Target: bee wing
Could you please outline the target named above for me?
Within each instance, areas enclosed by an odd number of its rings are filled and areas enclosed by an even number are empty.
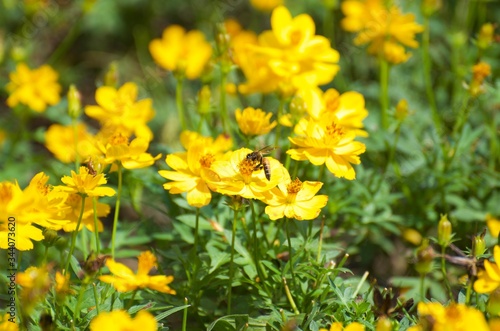
[[[271,152],[272,150],[276,149],[276,146],[269,145],[265,147],[255,152],[259,153],[266,154],[267,154]]]

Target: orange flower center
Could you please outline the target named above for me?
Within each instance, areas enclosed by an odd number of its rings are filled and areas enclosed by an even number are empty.
[[[249,159],[245,158],[240,162],[239,166],[238,164],[239,172],[244,176],[251,176],[252,172],[253,173],[255,166],[255,162]]]
[[[0,184],[0,201],[10,201],[12,198],[12,189],[10,185],[9,184],[1,183]]]
[[[127,137],[121,133],[116,133],[109,139],[109,143],[114,146],[119,145],[127,145],[128,143],[128,137]]]
[[[344,129],[339,125],[338,125],[334,122],[332,122],[332,124],[326,127],[327,134],[331,137],[334,138],[341,138],[345,133]]]
[[[208,153],[201,157],[199,161],[202,167],[206,168],[210,168],[210,167],[215,160],[214,154]]]
[[[291,44],[295,46],[299,45],[302,38],[302,32],[299,30],[295,30],[293,31],[292,31],[290,36]]]
[[[302,186],[302,182],[297,178],[294,179],[294,180],[287,185],[287,190],[288,194],[296,194],[301,190]]]
[[[67,199],[65,203],[74,208],[75,208],[80,206],[81,196],[77,194],[70,194]]]
[[[335,111],[339,106],[339,98],[334,98],[330,97],[325,100],[326,105],[326,109],[331,111]]]

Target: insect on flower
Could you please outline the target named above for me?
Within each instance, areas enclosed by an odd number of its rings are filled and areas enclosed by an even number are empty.
[[[267,180],[270,181],[271,175],[271,169],[270,164],[268,159],[263,156],[266,154],[268,154],[277,147],[275,147],[269,145],[259,150],[257,150],[251,153],[247,154],[246,159],[256,163],[255,168],[254,166],[254,171],[257,170],[263,169]]]

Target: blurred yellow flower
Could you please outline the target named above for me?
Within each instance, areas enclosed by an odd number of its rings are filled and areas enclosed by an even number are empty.
[[[73,193],[69,195],[65,203],[71,209],[66,213],[65,218],[70,221],[61,227],[66,232],[70,232],[75,231],[80,216],[82,199],[81,195]],[[79,231],[85,226],[89,231],[94,232],[95,227],[94,220],[94,212],[92,199],[85,199],[85,204],[83,212]],[[103,203],[97,202],[96,205],[98,231],[103,232],[103,225],[99,217],[106,217],[110,212],[110,206]]]
[[[15,248],[20,251],[32,250],[34,246],[32,240],[36,241],[40,241],[44,239],[44,236],[42,230],[30,224],[17,223],[15,229],[16,233],[15,244]],[[9,233],[13,231],[9,231],[8,223],[3,220],[0,220],[0,249],[9,249]]]
[[[212,169],[218,176],[217,180],[209,182],[217,192],[227,195],[237,195],[249,199],[262,199],[270,197],[270,190],[283,180],[286,170],[282,164],[277,160],[271,157],[265,157],[269,163],[269,167],[271,175],[269,180],[266,178],[264,169],[258,169],[256,162],[246,157],[254,151],[247,148],[241,148],[229,154],[225,160],[215,161],[212,165]]]
[[[89,173],[89,169],[87,167],[81,166],[78,174],[71,170],[71,176],[64,176],[60,179],[65,185],[56,186],[55,190],[63,192],[71,193],[75,193],[85,195],[90,197],[107,196],[112,196],[117,193],[112,188],[100,186],[108,183],[103,174],[98,174],[94,176],[93,174]]]
[[[274,9],[279,6],[283,5],[284,1],[285,0],[250,0],[250,4],[256,9],[260,11],[267,12],[268,12]]]
[[[334,77],[338,71],[339,52],[331,48],[328,38],[315,34],[315,25],[313,19],[305,13],[293,18],[287,8],[280,6],[273,10],[271,21],[272,30],[261,33],[255,43],[250,39],[246,45],[234,48],[238,60],[238,64],[247,78],[247,83],[240,86],[240,92],[245,93],[278,91],[283,95],[291,96],[306,86],[315,86],[329,83]]]
[[[320,328],[319,331],[363,331],[365,330],[365,326],[357,322],[350,323],[347,327],[343,327],[342,323],[338,322],[334,322],[328,330],[324,328]]]
[[[235,117],[239,127],[242,133],[248,136],[263,135],[268,133],[277,125],[277,121],[270,122],[271,116],[272,118],[272,113],[267,113],[259,109],[255,109],[252,107],[247,107],[242,112],[239,108],[235,112]]]
[[[388,9],[383,0],[348,0],[342,2],[341,7],[345,17],[341,22],[341,25],[344,30],[352,32],[359,32],[354,41],[355,45],[369,44],[368,51],[372,55],[384,57],[388,61],[394,64],[404,62],[408,59],[410,55],[405,53],[403,46],[414,48],[418,47],[418,43],[415,39],[415,35],[423,31],[423,27],[415,22],[415,18],[413,14],[403,14],[398,6],[391,5]]]
[[[486,223],[491,235],[496,238],[498,238],[500,231],[500,219],[494,217],[490,214],[487,214],[486,217]]]
[[[137,101],[138,95],[138,88],[135,83],[129,82],[117,89],[109,86],[103,86],[97,89],[95,96],[97,105],[86,106],[85,111],[86,115],[99,121],[103,127],[109,131],[116,130],[122,131],[127,135],[135,134],[138,137],[142,137],[148,140],[152,140],[153,134],[146,123],[152,119],[155,115],[155,111],[152,107],[152,99],[148,98]]]
[[[478,274],[478,278],[474,284],[474,290],[479,293],[489,293],[500,287],[500,268],[498,264],[500,261],[500,246],[496,245],[494,248],[494,252],[493,254],[495,262],[493,263],[487,260],[484,260],[484,270],[480,270]]]
[[[328,196],[324,195],[316,195],[324,183],[318,182],[314,182],[308,181],[302,182],[297,178],[292,181],[289,176],[271,190],[272,197],[262,200],[267,204],[265,211],[271,220],[276,220],[285,217],[300,220],[311,220],[317,217],[322,209],[326,204],[328,200]]]
[[[493,43],[494,39],[495,26],[491,23],[486,23],[481,26],[481,28],[477,38],[477,44],[480,49],[486,49]]]
[[[118,161],[125,169],[135,169],[144,168],[153,165],[155,161],[161,157],[161,154],[154,156],[146,152],[149,147],[149,140],[143,137],[138,137],[129,142],[128,136],[119,131],[108,131],[104,129],[97,135],[97,147],[104,156],[102,161],[107,164],[113,164]]]
[[[48,65],[44,65],[36,69],[31,70],[26,64],[22,63],[17,65],[15,72],[10,73],[10,81],[5,88],[9,94],[7,101],[7,105],[12,108],[20,104],[24,104],[34,111],[39,112],[44,112],[49,105],[54,105],[58,103],[60,98],[61,87],[58,82],[58,74]]]
[[[183,27],[177,25],[173,25],[166,28],[163,32],[162,38],[152,40],[149,45],[149,50],[154,60],[163,68],[174,72],[180,75],[184,75],[189,79],[197,79],[202,73],[204,68],[210,59],[212,52],[212,46],[206,41],[202,32],[197,30],[186,32]]]
[[[174,280],[174,277],[162,275],[149,276],[149,273],[152,268],[157,266],[156,257],[149,251],[145,251],[140,254],[138,258],[138,269],[136,274],[126,266],[111,259],[106,260],[106,265],[113,275],[103,275],[98,278],[103,282],[111,284],[118,292],[126,292],[144,288],[149,288],[164,293],[175,295],[176,291],[167,286]]]
[[[435,302],[419,302],[418,307],[418,313],[421,321],[417,326],[413,326],[411,330],[423,330],[444,331],[448,330],[459,331],[468,331],[472,330],[479,331],[488,331],[490,330],[482,312],[472,307],[469,307],[464,304],[453,303],[447,307],[445,307],[439,303]],[[432,321],[432,325],[428,325],[428,321]]]
[[[15,313],[13,313],[13,316],[8,313],[4,313],[6,314],[0,315],[0,330],[5,331],[18,331],[19,329],[18,322],[16,318]]]
[[[295,126],[294,132],[300,136],[288,139],[298,147],[291,149],[286,152],[295,160],[308,160],[315,165],[322,165],[326,163],[326,167],[337,177],[344,177],[350,180],[355,179],[355,171],[351,164],[359,164],[360,160],[359,155],[363,153],[366,148],[364,144],[360,142],[354,141],[355,136],[355,132],[347,130],[337,124],[336,120],[319,122],[303,119]]]
[[[472,67],[472,71],[473,77],[468,89],[470,93],[473,97],[477,97],[481,94],[485,93],[485,87],[483,83],[486,77],[491,76],[491,68],[489,64],[485,62],[481,61]]]
[[[62,300],[67,295],[73,294],[74,292],[70,287],[71,284],[70,279],[70,274],[63,275],[60,271],[56,271],[55,278],[55,289],[58,299]]]
[[[109,312],[103,312],[98,315],[90,322],[90,331],[100,331],[104,330],[109,331],[128,331],[132,330],[151,331],[157,331],[158,329],[157,323],[153,315],[144,310],[139,311],[134,319],[126,312],[122,310],[117,310]]]
[[[23,272],[19,272],[16,276],[16,283],[20,285],[22,288],[19,295],[19,299],[22,305],[22,308],[25,313],[29,313],[38,303],[46,298],[46,294],[49,292],[51,284],[51,280],[49,276],[49,267],[45,266],[37,267],[31,266]]]
[[[76,129],[77,133],[76,134],[77,143],[75,145],[75,135],[73,125],[65,126],[58,124],[51,125],[47,130],[45,134],[45,145],[48,150],[53,153],[57,159],[64,163],[70,163],[75,161],[76,154],[78,153],[80,160],[84,160],[91,156],[99,153],[98,149],[96,148],[93,136],[87,130],[85,123],[78,123]]]

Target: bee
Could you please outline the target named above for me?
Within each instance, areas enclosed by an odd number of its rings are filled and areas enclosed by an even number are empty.
[[[254,168],[254,171],[257,170],[263,169],[264,171],[265,176],[268,181],[270,181],[271,175],[271,170],[270,163],[268,159],[264,157],[264,155],[269,153],[276,148],[269,145],[261,149],[248,154],[247,153],[246,159],[251,161],[255,163],[257,163]]]
[[[89,158],[89,159],[86,165],[89,171],[89,174],[93,175],[91,176],[96,176],[97,174],[97,172],[94,167],[92,160],[92,158]]]

